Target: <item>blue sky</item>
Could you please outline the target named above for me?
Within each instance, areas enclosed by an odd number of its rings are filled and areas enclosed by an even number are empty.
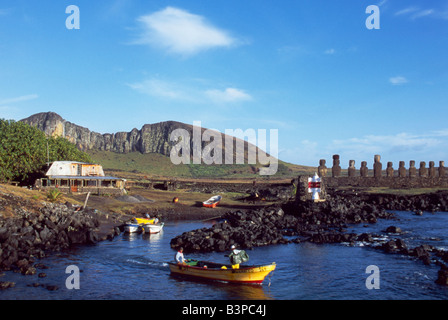
[[[348,167],[348,160],[355,159],[358,169],[362,160],[372,166],[374,154],[381,154],[383,165],[392,160],[397,169],[399,160],[431,161],[448,160],[448,1],[353,0],[275,1],[262,0],[166,1],[125,0],[63,1],[0,0],[0,118],[19,120],[38,112],[54,111],[69,121],[101,133],[128,131],[148,123],[173,120],[189,123],[200,120],[203,127],[216,129],[223,132],[227,129],[278,129],[279,159],[292,163],[317,166],[322,157],[330,167],[332,154],[340,154],[342,167]],[[80,29],[66,29],[66,8],[74,4],[80,9]],[[365,23],[369,15],[365,10],[371,4],[380,8],[380,29],[367,30]]]

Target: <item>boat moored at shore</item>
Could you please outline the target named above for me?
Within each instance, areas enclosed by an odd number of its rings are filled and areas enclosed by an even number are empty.
[[[222,196],[221,195],[217,195],[212,197],[206,201],[203,202],[203,206],[209,208],[214,208],[218,205],[222,198]]]
[[[156,234],[161,232],[164,226],[164,225],[163,221],[162,223],[152,224],[143,224],[143,231],[146,233],[152,234]]]

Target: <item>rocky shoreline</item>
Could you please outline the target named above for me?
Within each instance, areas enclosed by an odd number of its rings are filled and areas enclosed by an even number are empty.
[[[251,210],[223,210],[219,221],[211,227],[190,231],[171,239],[171,248],[176,249],[182,246],[186,252],[196,252],[227,251],[233,243],[245,249],[262,246],[304,242],[307,241],[319,244],[330,243],[344,243],[353,244],[361,240],[366,245],[390,254],[397,253],[413,257],[426,264],[436,264],[441,266],[437,283],[448,286],[448,252],[439,250],[427,244],[411,249],[398,237],[389,241],[379,240],[376,235],[367,233],[357,234],[347,232],[347,226],[351,224],[366,224],[375,223],[380,219],[394,219],[394,215],[388,211],[397,210],[413,211],[418,214],[423,211],[448,211],[448,192],[443,192],[414,196],[401,196],[340,191],[333,191],[326,201],[317,203],[288,201],[270,206]],[[18,202],[14,217],[0,218],[0,271],[14,270],[25,275],[35,275],[41,266],[34,262],[52,252],[63,251],[73,245],[87,245],[113,238],[121,232],[120,228],[130,217],[119,214],[101,213],[94,209],[80,210],[70,204],[45,203],[38,209],[31,210],[18,199],[10,198],[11,202]],[[189,213],[176,212],[171,210],[158,212],[161,219],[184,219]],[[392,225],[385,231],[399,236],[401,229]],[[1,290],[15,285],[6,281],[0,281]],[[38,277],[43,277],[45,273],[40,273]]]
[[[380,219],[393,219],[394,215],[386,210],[399,210],[414,211],[419,214],[424,211],[448,211],[448,195],[442,192],[421,196],[401,196],[374,194],[359,194],[351,192],[336,192],[324,202],[315,203],[309,202],[291,202],[254,211],[249,213],[238,211],[230,212],[222,216],[222,221],[215,224],[210,228],[204,228],[183,233],[171,240],[171,246],[174,250],[182,246],[186,252],[193,252],[228,251],[231,245],[235,244],[243,249],[250,249],[254,247],[307,241],[320,244],[329,243],[346,243],[353,244],[360,241],[371,247],[382,250],[386,253],[397,253],[413,257],[427,264],[434,263],[441,266],[436,282],[443,285],[448,285],[448,252],[441,250],[429,245],[422,245],[415,248],[408,248],[404,242],[399,238],[387,241],[381,240],[377,236],[368,233],[356,234],[346,232],[348,224],[358,224],[375,223]],[[392,234],[399,234],[401,229],[391,225],[385,232]]]
[[[94,244],[101,240],[111,239],[120,233],[119,225],[123,224],[123,219],[127,218],[120,215],[105,215],[93,209],[82,210],[69,204],[46,203],[37,211],[25,207],[16,207],[14,217],[0,218],[0,277],[3,271],[10,271],[19,272],[24,275],[34,275],[38,273],[39,279],[47,276],[41,269],[46,269],[45,265],[35,261],[43,258],[49,254],[65,250],[74,245],[83,245]],[[16,283],[8,281],[0,281],[0,290],[14,287]],[[47,285],[47,290],[57,290],[57,286]],[[14,195],[9,195],[10,200],[14,200]],[[15,201],[22,202],[19,198]]]
[[[36,262],[49,255],[66,250],[75,245],[92,245],[100,241],[111,240],[122,232],[124,224],[129,221],[133,216],[110,212],[104,213],[89,207],[83,209],[79,206],[75,206],[68,202],[62,203],[43,202],[25,198],[9,191],[7,187],[1,186],[0,191],[0,290],[15,287],[15,282],[5,281],[3,271],[11,271],[20,273],[24,275],[37,275],[41,279],[47,275],[41,270],[46,268],[44,264]],[[200,219],[210,218],[210,213],[200,213],[195,211],[179,212],[173,209],[157,209],[154,213],[163,220]],[[56,286],[49,285],[47,290],[57,290]],[[212,213],[216,216],[216,212]]]

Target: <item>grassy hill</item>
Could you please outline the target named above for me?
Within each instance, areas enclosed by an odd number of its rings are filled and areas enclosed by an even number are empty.
[[[186,165],[174,165],[171,161],[169,157],[156,153],[151,153],[143,154],[139,152],[123,153],[119,153],[107,151],[89,150],[88,153],[95,163],[101,164],[106,171],[120,171],[155,177],[197,178],[236,178],[259,179],[265,177],[258,174],[259,165],[242,164],[224,165],[207,165],[203,164],[199,165],[194,164]],[[272,178],[284,178],[295,177],[300,174],[313,174],[316,168],[290,164],[279,160],[277,173]]]
[[[279,160],[277,173],[273,176],[261,176],[259,172],[262,164],[205,165],[207,164],[174,165],[169,157],[173,145],[170,136],[173,131],[179,129],[192,137],[194,126],[175,121],[168,121],[151,124],[145,124],[140,130],[134,129],[129,132],[119,132],[112,134],[101,134],[64,120],[61,116],[53,112],[41,112],[20,121],[37,128],[49,136],[56,136],[65,138],[74,144],[81,150],[89,154],[93,161],[102,165],[104,169],[110,172],[122,172],[121,176],[133,176],[137,178],[152,177],[170,178],[172,177],[190,179],[200,178],[217,179],[274,179],[295,177],[300,174],[313,174],[316,168],[290,164]],[[234,137],[229,137],[218,132],[221,139],[220,150],[224,160],[226,153],[227,139],[230,138],[234,146],[231,150],[236,158],[237,144],[243,143],[244,149],[244,161],[248,163],[248,151],[250,146],[254,147],[260,155],[260,150],[247,141]],[[205,147],[205,142],[201,142],[201,148]],[[205,132],[206,128],[201,128],[201,133]]]

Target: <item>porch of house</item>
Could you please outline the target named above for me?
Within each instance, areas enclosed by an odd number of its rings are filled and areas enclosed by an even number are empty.
[[[38,179],[35,186],[37,189],[47,190],[56,188],[63,193],[87,193],[89,192],[97,194],[126,194],[125,184],[126,180],[121,178],[102,176],[49,176],[49,177]]]

